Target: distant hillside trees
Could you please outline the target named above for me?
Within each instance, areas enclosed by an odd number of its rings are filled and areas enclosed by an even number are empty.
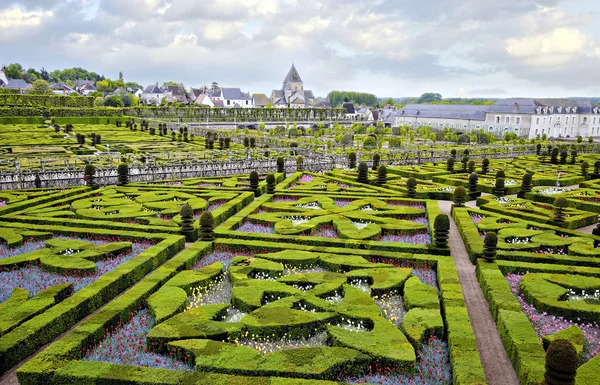
[[[378,103],[378,98],[374,94],[358,92],[346,91],[332,91],[327,95],[327,99],[331,102],[332,107],[338,107],[342,105],[345,101],[353,102],[359,105],[363,105],[375,107]]]

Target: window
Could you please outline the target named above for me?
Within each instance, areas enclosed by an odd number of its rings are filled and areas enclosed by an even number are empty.
[[[593,120],[593,124],[596,124],[596,117],[594,117]]]
[[[510,116],[506,116],[505,119],[505,124],[510,124]]]
[[[536,135],[540,134],[539,133],[539,129],[536,129],[535,132]]]
[[[552,123],[552,117],[549,117],[549,125],[553,124]]]
[[[500,122],[500,116],[496,116],[496,121],[495,119],[496,124],[499,124]]]
[[[572,124],[575,124],[575,116],[573,116],[572,119]]]
[[[561,117],[559,116],[557,119],[558,123],[559,122],[561,121]]]
[[[515,119],[516,121],[516,123],[518,126],[521,122],[521,117],[516,117]]]
[[[545,126],[547,118],[545,116],[543,119],[543,123]]]
[[[571,126],[571,136],[573,134],[574,130],[573,126],[572,128]]]
[[[585,117],[584,116],[583,121],[584,124],[587,123],[587,117]]]
[[[232,101],[228,100],[227,101],[227,105],[230,105],[230,102]]]
[[[467,128],[467,124],[464,124],[463,127],[465,130]]]
[[[248,105],[248,100],[246,100],[246,105]]]
[[[536,124],[539,125],[540,124],[540,120],[539,116],[536,120]]]

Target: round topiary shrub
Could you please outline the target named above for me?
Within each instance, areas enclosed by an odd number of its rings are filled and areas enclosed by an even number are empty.
[[[180,226],[182,235],[186,236],[186,242],[195,242],[198,238],[198,232],[196,228],[194,228],[194,221],[195,223],[193,208],[187,203],[181,206],[180,212],[181,220]]]
[[[497,247],[498,239],[496,232],[487,232],[484,238],[484,242],[483,259],[488,262],[493,262],[496,258]]]
[[[127,164],[123,163],[120,163],[117,169],[118,177],[118,184],[120,185],[124,185],[128,184],[129,172]]]
[[[482,173],[485,174],[488,172],[489,172],[489,168],[490,162],[488,158],[484,158],[482,161]]]
[[[505,195],[506,191],[505,190],[505,181],[503,177],[500,177],[496,178],[494,193],[497,197],[501,197]]]
[[[469,195],[471,199],[475,199],[477,197],[478,193],[478,175],[474,172],[472,172],[469,177]]]
[[[565,210],[568,206],[568,202],[566,198],[564,197],[557,197],[554,202],[554,206],[555,208],[553,221],[559,224],[563,224],[565,222],[566,218]]]
[[[575,164],[577,160],[577,156],[578,154],[576,150],[572,150],[571,153],[571,164]]]
[[[297,172],[301,172],[304,171],[304,159],[302,156],[298,156],[296,159]]]
[[[380,165],[378,169],[377,180],[377,185],[383,185],[387,183],[387,169],[384,165]]]
[[[406,183],[407,192],[407,196],[411,198],[415,198],[416,197],[416,193],[417,181],[415,178],[412,177],[408,179]]]
[[[567,159],[568,155],[568,152],[566,150],[562,150],[560,153],[560,163],[562,164],[566,164]]]
[[[575,378],[579,362],[579,358],[575,348],[571,342],[566,340],[555,340],[550,343],[546,352],[545,365],[544,385],[573,385],[575,382]]]
[[[448,215],[444,214],[440,214],[436,216],[434,223],[434,242],[437,247],[448,247],[448,239],[450,227],[450,221]]]
[[[466,189],[462,186],[458,186],[454,191],[454,205],[457,207],[464,207],[464,203],[466,202],[466,198],[467,194]]]
[[[505,171],[503,170],[498,170],[496,173],[496,178],[503,178],[507,177],[505,175]]]
[[[368,184],[368,166],[365,162],[361,162],[359,165],[358,170],[358,174],[357,181],[360,183]]]
[[[213,216],[210,211],[204,211],[200,218],[200,240],[205,241],[212,241],[214,238],[214,232],[213,230],[215,225]]]
[[[350,152],[348,156],[348,166],[351,170],[352,169],[356,168],[356,165],[357,157],[355,152]]]
[[[285,173],[285,162],[283,157],[278,157],[276,161],[277,167],[277,172],[280,173]]]
[[[532,181],[533,175],[529,173],[525,173],[522,178],[521,193],[524,194],[532,191]]]
[[[259,175],[257,171],[252,171],[249,176],[249,180],[251,189],[254,191],[256,197],[260,195],[259,188]]]
[[[452,149],[450,153],[451,157],[454,159],[455,159],[457,154],[457,150],[456,149]]]
[[[275,189],[276,181],[275,176],[272,174],[268,174],[266,178],[267,186],[267,193],[269,194],[273,194],[275,193]]]
[[[453,157],[449,157],[447,161],[447,165],[446,170],[451,173],[454,173],[454,167],[455,159]]]
[[[95,189],[99,188],[98,184],[97,184],[95,175],[96,171],[94,166],[91,164],[86,164],[84,171],[84,177],[87,186],[93,188],[91,189]]]
[[[552,148],[550,154],[551,160],[550,160],[552,164],[558,164],[559,149],[557,147],[553,147],[555,148]]]
[[[380,163],[380,155],[376,153],[375,155],[374,153],[373,160],[372,169],[373,171],[377,171]]]
[[[587,177],[588,173],[589,163],[587,161],[583,161],[581,165],[581,172],[582,176]]]
[[[541,154],[541,150],[542,146],[539,142],[536,146],[536,154],[539,156]]]
[[[472,160],[471,159],[468,163],[467,171],[470,173],[474,173],[475,171],[475,162]]]

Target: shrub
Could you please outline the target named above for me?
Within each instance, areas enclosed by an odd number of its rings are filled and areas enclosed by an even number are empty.
[[[583,161],[581,165],[581,172],[582,176],[586,177],[588,174],[589,163],[587,161]]]
[[[411,198],[415,198],[416,196],[416,192],[417,182],[415,178],[412,177],[408,179],[406,183],[407,192],[407,196]]]
[[[581,135],[580,134],[577,138],[577,143],[582,143],[583,141],[583,139]]]
[[[568,152],[566,150],[562,150],[560,153],[560,163],[562,164],[566,164],[567,159],[568,155]]]
[[[254,191],[256,197],[260,195],[259,186],[259,175],[257,171],[252,171],[249,176],[250,186],[253,191]]]
[[[571,385],[575,383],[575,378],[578,366],[579,360],[576,350],[572,344],[572,343],[566,340],[558,340],[551,342],[546,352],[545,366],[544,385]]]
[[[571,153],[571,164],[575,164],[577,159],[577,156],[578,154],[576,150],[572,150]]]
[[[374,154],[373,159],[372,169],[373,171],[377,171],[380,163],[380,155],[378,154]]]
[[[285,162],[283,157],[278,157],[276,161],[277,167],[277,172],[280,173],[284,173],[285,171]]]
[[[267,186],[267,193],[270,194],[274,194],[275,192],[275,187],[276,183],[275,176],[272,174],[268,174],[266,178]]]
[[[594,163],[594,174],[598,175],[599,173],[600,175],[600,160]]]
[[[551,160],[550,160],[552,164],[558,164],[559,149],[556,147],[554,148],[552,148],[550,154]]]
[[[498,170],[496,173],[496,178],[504,178],[506,177],[505,172],[504,170]]]
[[[494,193],[496,196],[500,197],[505,195],[505,183],[504,178],[500,177],[496,179]]]
[[[357,157],[355,152],[350,152],[348,156],[348,166],[350,169],[354,169],[356,166]]]
[[[462,172],[467,172],[469,159],[467,156],[464,156],[462,159]]]
[[[485,174],[488,172],[489,172],[489,168],[490,162],[488,158],[484,158],[482,161],[482,173]]]
[[[568,206],[568,202],[566,198],[564,197],[557,197],[554,202],[554,206],[555,208],[553,221],[559,224],[563,224],[565,221],[566,217],[565,210]]]
[[[198,236],[197,230],[194,227],[194,213],[192,207],[187,203],[181,206],[180,212],[181,220],[180,226],[182,235],[186,236],[186,242],[194,242],[197,240]]]
[[[91,189],[95,189],[99,188],[98,183],[97,185],[95,174],[96,172],[95,167],[91,164],[86,164],[84,171],[84,176],[86,183],[87,186],[93,188]]]
[[[452,149],[450,153],[451,157],[454,159],[456,159],[457,151],[456,149]]]
[[[129,172],[127,164],[123,163],[120,163],[117,169],[118,177],[118,184],[120,185],[124,185],[128,184]]]
[[[358,170],[358,176],[357,181],[360,183],[368,184],[368,166],[365,162],[361,162],[359,165]]]
[[[471,159],[468,163],[467,171],[470,173],[474,173],[475,171],[475,162],[472,160]]]
[[[304,171],[304,159],[302,156],[298,156],[296,159],[296,161],[297,171],[300,172]]]
[[[435,219],[434,224],[434,242],[437,247],[448,247],[448,238],[450,227],[450,221],[448,215],[444,214],[438,214]]]
[[[455,161],[453,157],[449,157],[447,161],[447,165],[446,170],[451,173],[454,173],[454,165]]]
[[[244,147],[247,148],[250,146],[250,141],[248,137],[246,137],[248,136],[244,137],[243,142]]]
[[[214,234],[213,230],[215,225],[213,216],[211,212],[206,211],[201,214],[200,220],[200,241],[212,241],[214,238]]]
[[[252,138],[251,136],[249,144],[251,148],[255,148],[256,146],[256,140],[253,136]]]
[[[457,207],[464,207],[464,203],[466,202],[466,198],[467,194],[466,189],[462,186],[458,186],[454,191],[454,205]]]
[[[384,185],[387,181],[387,170],[385,166],[384,165],[380,165],[378,169],[377,181],[377,185]]]
[[[531,192],[532,188],[532,174],[528,173],[525,173],[522,178],[521,192],[524,194],[525,193]]]
[[[472,172],[469,177],[469,194],[471,198],[471,199],[475,199],[477,197],[478,191],[478,177],[476,173]]]
[[[496,258],[496,252],[498,240],[497,234],[494,232],[487,232],[484,238],[484,242],[483,259],[488,262],[493,262]]]
[[[541,150],[542,146],[539,142],[536,146],[536,154],[539,156],[541,154]]]

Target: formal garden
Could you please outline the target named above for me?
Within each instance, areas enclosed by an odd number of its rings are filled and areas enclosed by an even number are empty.
[[[479,145],[453,133],[329,122],[331,112],[304,110],[294,112],[296,118],[313,119],[314,124],[237,127],[239,120],[264,118],[265,123],[292,116],[206,115],[217,113],[198,109],[177,117],[163,108],[115,111],[79,106],[80,116],[66,116],[57,105],[44,107],[51,117],[38,117],[38,108],[22,104],[17,115],[3,120],[0,142],[0,383],[75,385],[80,384],[156,385],[263,384],[283,385],[354,384],[472,385],[485,384],[597,384],[600,355],[600,148],[592,142],[525,141],[507,137]],[[213,118],[228,127],[194,126],[193,119]]]

